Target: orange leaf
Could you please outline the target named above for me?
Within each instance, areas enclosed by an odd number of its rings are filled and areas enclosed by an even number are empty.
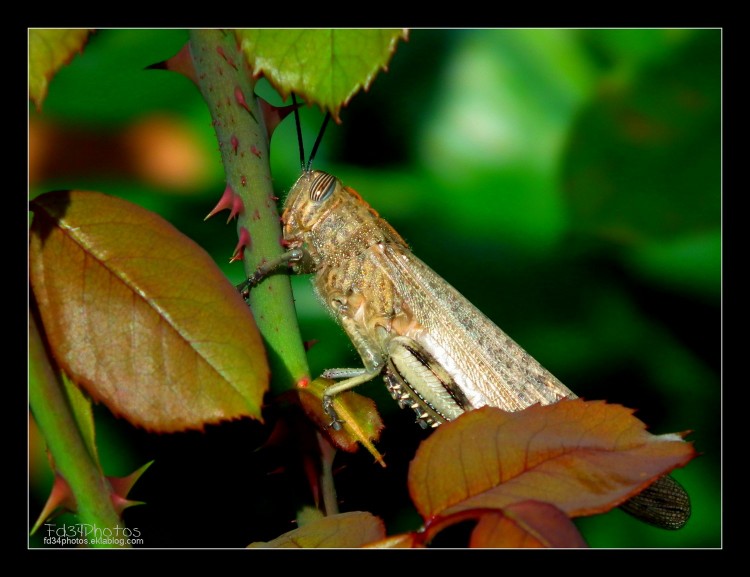
[[[268,383],[268,368],[262,343],[248,307],[212,260],[201,248],[157,215],[121,199],[93,192],[61,191],[41,195],[30,204],[34,214],[30,246],[30,281],[50,345],[59,365],[96,400],[133,423],[153,431],[167,432],[202,427],[206,424],[245,416],[261,419],[260,404]]]
[[[574,524],[563,512],[551,504],[532,501],[511,504],[500,512],[483,514],[471,535],[470,547],[477,548],[535,548],[544,547],[567,548],[583,548],[587,546]]]
[[[683,466],[695,456],[694,448],[677,435],[655,436],[647,432],[643,423],[632,415],[633,411],[622,406],[576,399],[545,406],[534,405],[523,411],[509,413],[493,407],[486,407],[466,413],[457,419],[442,426],[420,446],[409,470],[409,493],[424,519],[476,509],[503,509],[514,503],[529,500],[551,503],[571,517],[605,512],[637,493],[657,478],[677,467]]]
[[[249,548],[356,548],[372,542],[381,540],[386,536],[383,521],[369,513],[356,511],[329,516],[309,523],[285,534],[269,542],[258,542],[250,544]]]
[[[309,418],[327,432],[334,446],[347,452],[355,452],[361,443],[381,465],[386,466],[382,458],[373,443],[378,441],[383,424],[373,400],[353,392],[347,392],[337,396],[334,400],[334,407],[337,413],[344,423],[344,427],[337,431],[329,427],[331,419],[322,409],[322,399],[324,390],[334,382],[329,379],[319,378],[311,382],[307,387],[299,389],[300,404]]]

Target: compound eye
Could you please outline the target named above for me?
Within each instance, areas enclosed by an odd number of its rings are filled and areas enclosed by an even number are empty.
[[[336,186],[336,177],[324,172],[319,172],[313,181],[310,188],[310,199],[317,202],[322,202],[331,196]]]

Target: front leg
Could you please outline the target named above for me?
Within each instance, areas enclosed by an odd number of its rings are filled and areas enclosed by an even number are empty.
[[[237,289],[246,300],[249,295],[250,290],[262,281],[266,277],[283,265],[290,265],[294,266],[296,272],[302,273],[313,272],[314,268],[312,261],[308,253],[301,248],[294,248],[285,252],[277,258],[263,263],[257,268],[253,274],[240,284],[236,286]]]

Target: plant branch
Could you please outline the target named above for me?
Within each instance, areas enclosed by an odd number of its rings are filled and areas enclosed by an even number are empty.
[[[30,407],[54,460],[56,469],[68,484],[76,501],[76,513],[81,522],[101,530],[110,528],[116,536],[118,528],[124,528],[111,500],[112,488],[90,453],[77,425],[58,375],[51,365],[34,315],[29,311],[29,395]],[[114,545],[93,545],[109,548]]]
[[[316,432],[316,438],[320,449],[321,461],[321,472],[320,476],[321,482],[321,490],[323,501],[323,509],[326,516],[335,515],[339,513],[337,496],[333,476],[333,461],[337,451],[320,432]]]
[[[224,165],[229,193],[241,199],[243,209],[239,212],[237,222],[238,237],[245,242],[243,257],[246,277],[252,274],[262,262],[273,259],[282,253],[280,220],[275,201],[269,162],[269,138],[258,98],[254,94],[255,82],[232,32],[217,30],[191,30],[189,46],[196,73],[196,80],[211,112]],[[250,292],[249,301],[259,330],[264,339],[273,377],[272,382],[279,392],[309,381],[309,369],[298,325],[289,278],[284,275],[273,275]]]

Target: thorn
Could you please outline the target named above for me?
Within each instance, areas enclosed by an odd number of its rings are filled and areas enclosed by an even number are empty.
[[[311,339],[313,340],[308,340],[303,343],[305,351],[309,351],[314,345],[318,343],[318,339]]]
[[[238,70],[238,68],[233,59],[227,56],[221,46],[217,46],[216,50],[219,55],[232,67],[236,70]]]
[[[232,149],[236,156],[238,150],[239,142],[238,138],[234,135],[232,135],[231,139],[231,143]]]
[[[246,101],[243,93],[240,87],[235,87],[234,93],[236,102],[246,110],[251,116],[257,122],[253,113]]]
[[[244,257],[244,252],[246,247],[250,247],[251,243],[251,238],[249,233],[247,229],[241,225],[239,233],[239,239],[232,256],[229,261],[230,263],[242,260]]]
[[[281,121],[295,109],[301,106],[301,103],[294,105],[288,105],[281,107],[277,107],[269,103],[262,98],[258,98],[260,105],[261,112],[264,118],[267,129],[269,141],[275,129]]]
[[[138,469],[129,475],[124,477],[116,477],[108,476],[107,478],[112,488],[112,492],[109,496],[118,515],[122,516],[122,512],[128,507],[145,504],[143,502],[130,500],[126,498],[132,488],[146,470],[155,462],[153,460],[146,463]]]
[[[203,219],[206,221],[217,213],[223,210],[227,209],[231,209],[233,205],[234,193],[230,186],[227,185],[219,201],[212,211]]]
[[[134,485],[148,468],[155,462],[153,460],[146,463],[129,475],[124,477],[108,477],[110,484],[115,492],[121,496],[126,497]]]
[[[241,184],[243,187],[247,185],[247,180],[245,175],[241,175]]]
[[[233,197],[231,211],[226,223],[228,223],[234,218],[244,213],[244,204],[240,196],[233,193]]]
[[[188,43],[186,43],[177,54],[163,61],[147,67],[146,69],[163,70],[167,70],[179,73],[183,75],[192,81],[197,85],[197,75],[195,70],[190,52]]]
[[[144,505],[143,501],[132,501],[126,497],[138,480],[154,462],[150,461],[124,477],[106,477],[112,489],[109,497],[118,515],[122,518],[122,512],[129,507],[137,505]]]
[[[111,494],[110,498],[113,505],[117,514],[121,517],[124,510],[130,507],[145,504],[143,501],[136,501],[123,498],[116,494]]]
[[[46,503],[36,522],[29,533],[33,535],[46,520],[53,516],[59,511],[68,511],[75,512],[77,508],[75,498],[68,484],[62,476],[56,473],[55,478],[50,494]]]
[[[310,384],[310,380],[308,377],[304,377],[300,379],[299,379],[296,385],[300,388],[305,388]]]
[[[251,146],[251,151],[256,157],[260,159],[261,157],[261,153],[259,149],[254,145]]]

